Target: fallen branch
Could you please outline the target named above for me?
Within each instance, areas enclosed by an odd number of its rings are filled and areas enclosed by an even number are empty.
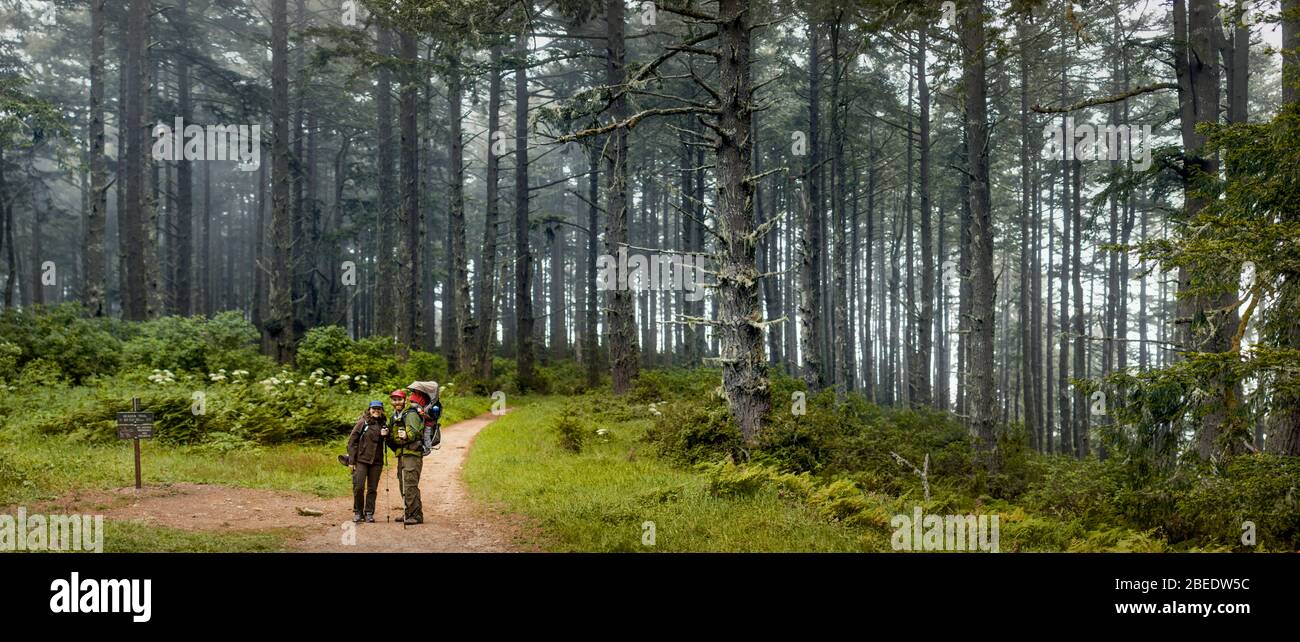
[[[899,463],[912,469],[920,478],[923,484],[924,497],[927,502],[930,501],[930,489],[928,481],[929,455],[926,453],[923,465],[923,469],[919,469],[910,462],[896,453],[891,451],[890,453]]]

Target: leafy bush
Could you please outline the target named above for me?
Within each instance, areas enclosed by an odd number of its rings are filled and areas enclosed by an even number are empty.
[[[1119,518],[1116,501],[1123,485],[1123,473],[1120,464],[1112,460],[1076,459],[1066,456],[1052,456],[1044,459],[1044,473],[1042,478],[1023,498],[1026,504],[1035,511],[1060,518],[1081,519],[1085,525],[1094,525],[1113,521]]]
[[[864,493],[852,480],[840,478],[824,483],[816,481],[807,473],[782,472],[769,466],[746,464],[738,465],[729,460],[710,463],[702,463],[696,466],[706,477],[708,495],[719,498],[735,498],[748,497],[763,491],[775,491],[778,497],[802,504],[823,520],[883,533],[889,531],[890,517],[897,509],[891,500],[881,495]]]
[[[351,352],[353,341],[342,326],[321,326],[309,330],[298,343],[296,354],[296,366],[303,371],[311,371],[318,368],[328,373],[344,373],[344,357]]]
[[[230,370],[240,369],[261,372],[271,368],[271,361],[258,353],[259,335],[257,329],[238,312],[229,311],[221,313],[210,319],[200,316],[185,317],[171,316],[131,324],[130,337],[123,346],[126,366],[141,369],[165,369],[170,371],[205,374],[223,369]]]
[[[581,394],[587,390],[585,366],[571,360],[564,360],[551,363],[538,369],[538,377],[543,380],[540,387],[552,394],[568,396]]]
[[[273,367],[273,360],[259,353],[260,333],[252,323],[244,318],[240,312],[227,311],[218,314],[203,324],[202,333],[207,348],[205,360],[207,371],[211,372],[223,369],[230,370],[242,369],[257,373],[269,370]]]
[[[555,417],[551,424],[552,432],[556,435],[558,444],[562,449],[575,453],[581,452],[584,444],[587,430],[585,425],[576,417],[574,412],[568,410]]]
[[[448,383],[448,372],[446,359],[441,355],[420,351],[411,351],[407,361],[400,366],[398,378],[402,383],[398,385],[406,385],[414,381],[423,381],[432,380],[444,385]]]
[[[298,345],[296,359],[297,368],[304,372],[320,371],[328,375],[349,374],[352,378],[362,374],[370,381],[385,387],[394,387],[409,384],[411,380],[399,381],[399,365],[395,353],[396,345],[391,337],[373,337],[356,340],[351,339],[344,328],[337,326],[320,326],[308,331]],[[427,366],[436,374],[445,371],[445,363],[439,368],[432,355],[416,351],[411,354],[416,363],[410,370],[416,371]]]
[[[644,439],[656,446],[662,456],[681,463],[689,464],[743,454],[741,436],[731,419],[730,414],[725,404],[696,400],[680,399],[656,406],[656,416]]]
[[[17,345],[0,338],[0,382],[9,381],[13,381],[18,373],[18,363],[22,353],[22,349]]]
[[[1268,550],[1300,550],[1300,458],[1269,454],[1239,455],[1227,460],[1218,473],[1189,476],[1190,480],[1177,496],[1173,514],[1164,517],[1164,526],[1173,540],[1184,539],[1207,545],[1221,545],[1248,549],[1241,544],[1244,521],[1255,523],[1258,546]]]
[[[706,464],[702,464],[698,467],[707,475],[707,491],[710,496],[721,498],[751,497],[772,480],[772,471],[766,467],[737,465],[729,460]]]
[[[52,359],[42,357],[28,362],[18,377],[18,387],[26,389],[30,388],[60,386],[67,384],[66,378],[58,363]]]
[[[399,364],[395,355],[396,345],[392,337],[369,337],[354,341],[343,357],[342,369],[352,375],[363,374],[371,381],[389,383],[393,388],[409,384],[410,380],[402,381],[397,379]],[[328,370],[325,371],[332,373],[337,372]]]
[[[713,397],[721,382],[721,370],[706,368],[691,369],[649,370],[642,371],[637,377],[629,394],[630,399],[637,403],[649,403],[674,399],[705,399]]]
[[[109,331],[115,322],[105,319],[85,319],[79,306],[73,302],[56,306],[34,306],[23,308],[9,308],[0,313],[0,334],[7,343],[19,347],[20,353],[14,358],[12,348],[4,349],[13,361],[11,368],[23,368],[33,361],[43,359],[61,374],[60,378],[77,385],[93,375],[114,373],[120,364],[121,341]],[[45,366],[45,372],[51,372],[49,366]]]

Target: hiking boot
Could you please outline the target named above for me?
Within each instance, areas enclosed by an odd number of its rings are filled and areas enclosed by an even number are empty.
[[[367,513],[364,517],[364,521],[368,523],[374,523],[375,521],[373,514],[374,513]]]
[[[412,518],[414,517],[409,517],[404,520],[404,524],[409,525],[413,525],[422,523],[422,519]]]
[[[359,512],[354,512],[354,515],[352,520],[354,523],[361,522],[363,519],[362,514]]]

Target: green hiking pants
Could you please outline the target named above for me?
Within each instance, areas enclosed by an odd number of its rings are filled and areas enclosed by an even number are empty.
[[[396,472],[405,506],[404,519],[413,519],[423,522],[422,505],[419,487],[419,481],[422,470],[423,457],[414,455],[402,455],[398,457]]]

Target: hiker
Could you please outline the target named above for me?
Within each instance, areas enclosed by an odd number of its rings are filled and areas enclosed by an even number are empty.
[[[407,405],[407,392],[399,388],[390,394],[393,412],[388,421],[389,431],[387,437],[388,446],[393,449],[397,458],[396,472],[405,506],[404,524],[419,524],[423,522],[422,505],[418,483],[422,468],[422,440],[425,427],[423,420],[413,405]]]
[[[388,432],[383,402],[375,400],[370,402],[366,412],[359,418],[350,435],[347,447],[347,456],[352,475],[354,502],[354,513],[353,522],[374,522],[374,515],[377,498],[377,491],[384,461],[384,442]]]

